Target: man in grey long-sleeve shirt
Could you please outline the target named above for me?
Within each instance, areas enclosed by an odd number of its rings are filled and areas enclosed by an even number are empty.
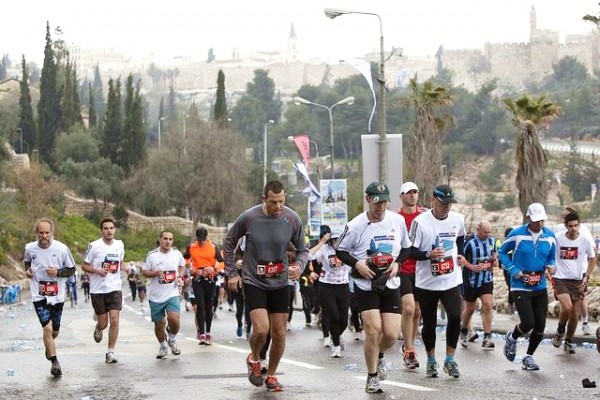
[[[244,292],[250,314],[253,332],[250,338],[251,351],[246,360],[250,382],[256,386],[263,386],[263,381],[269,391],[283,391],[283,386],[276,380],[275,373],[285,347],[285,327],[290,305],[288,279],[297,280],[305,267],[308,254],[304,239],[303,225],[297,213],[285,206],[285,193],[283,185],[278,181],[270,181],[264,186],[263,203],[247,210],[240,215],[228,232],[223,245],[225,257],[225,266],[229,288],[233,292],[237,291],[240,277],[236,268],[234,253],[238,240],[245,236],[246,241],[243,259],[242,277]],[[272,342],[270,347],[269,362],[266,379],[262,375],[259,353],[265,342],[270,330]],[[289,264],[286,251],[290,242],[294,245],[296,252],[295,261]]]

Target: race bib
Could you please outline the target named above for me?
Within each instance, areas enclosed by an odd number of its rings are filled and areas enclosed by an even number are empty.
[[[111,254],[107,254],[102,264],[102,269],[106,271],[108,273],[116,273],[119,271],[120,261],[119,257],[116,255]]]
[[[257,276],[262,277],[269,278],[276,277],[281,274],[284,268],[284,264],[281,262],[265,262],[257,264]]]
[[[578,257],[578,248],[576,247],[560,247],[560,256],[559,254],[560,259],[569,260],[576,260]]]
[[[341,267],[343,264],[339,258],[334,254],[328,256],[328,262],[331,268]]]
[[[483,260],[482,259],[480,263],[484,271],[485,270],[489,270],[493,269],[493,265],[491,260],[487,259]]]
[[[172,283],[176,280],[177,276],[176,271],[163,271],[162,275],[159,278],[159,284],[168,284]]]
[[[522,271],[523,276],[522,279],[525,285],[525,286],[534,287],[540,284],[542,279],[543,274],[542,271],[528,272],[530,271]]]
[[[452,256],[447,256],[440,259],[434,260],[431,261],[431,271],[433,276],[437,276],[446,274],[454,272],[454,261]]]
[[[394,262],[394,258],[391,254],[385,253],[379,253],[375,255],[368,257],[366,261],[371,270],[375,272],[380,271],[384,271]]]
[[[40,281],[39,284],[39,295],[44,296],[54,296],[58,295],[59,287],[58,282],[56,281]]]

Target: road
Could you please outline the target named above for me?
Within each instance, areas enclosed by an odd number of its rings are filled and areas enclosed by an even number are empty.
[[[362,352],[362,342],[348,340],[348,348],[341,359],[330,359],[328,350],[321,346],[319,330],[305,327],[302,312],[295,312],[292,331],[288,333],[288,343],[284,359],[280,366],[280,382],[285,385],[285,393],[269,393],[263,388],[255,388],[248,382],[244,360],[248,352],[247,340],[235,337],[235,315],[227,310],[219,311],[213,326],[214,346],[198,346],[195,337],[192,313],[182,312],[183,327],[179,339],[182,354],[178,357],[170,355],[162,361],[155,358],[158,347],[149,318],[147,305],[143,307],[126,297],[121,319],[121,329],[116,351],[119,358],[119,364],[105,365],[106,337],[100,345],[93,342],[92,335],[94,324],[90,303],[80,303],[78,308],[65,307],[61,332],[58,341],[58,354],[65,375],[58,380],[49,375],[50,363],[44,359],[40,327],[30,303],[0,309],[0,399],[177,399],[203,397],[213,400],[226,399],[322,399],[326,398],[363,399],[371,398],[386,399],[410,398],[415,399],[553,399],[598,398],[600,389],[582,389],[582,378],[600,381],[597,350],[579,348],[576,355],[567,355],[550,345],[541,345],[535,356],[542,369],[536,372],[522,371],[519,364],[507,362],[502,353],[503,340],[497,338],[495,350],[484,350],[477,343],[466,349],[458,348],[456,357],[461,373],[460,379],[449,378],[440,370],[439,378],[427,378],[424,372],[425,352],[422,344],[417,347],[421,368],[415,373],[402,368],[398,345],[386,355],[392,369],[389,379],[383,382],[384,395],[370,395],[363,392],[366,376]],[[438,361],[442,361],[444,344],[438,334]],[[518,357],[523,355],[527,344],[519,344]],[[346,366],[356,364],[356,368]]]

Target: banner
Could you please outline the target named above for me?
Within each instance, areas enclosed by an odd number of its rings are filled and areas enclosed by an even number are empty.
[[[320,185],[322,195],[321,198],[321,221],[323,225],[329,225],[333,233],[342,234],[348,221],[347,192],[347,184],[346,179],[333,179],[331,180],[321,180]]]
[[[300,174],[308,185],[301,191],[310,195],[310,197],[314,197],[319,198],[321,197],[321,193],[319,191],[314,185],[310,179],[306,166],[301,162],[294,163],[295,168]]]
[[[293,140],[297,148],[300,153],[302,160],[309,172],[310,170],[310,140],[308,135],[297,135],[293,136]]]
[[[374,114],[376,109],[377,103],[377,99],[374,88],[372,79],[371,68],[371,64],[363,59],[353,59],[348,62],[361,73],[368,83],[373,97],[373,106],[370,117],[368,121],[368,133],[371,133],[371,125]]]

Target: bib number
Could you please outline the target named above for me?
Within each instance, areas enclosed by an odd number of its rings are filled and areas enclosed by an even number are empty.
[[[159,278],[159,284],[168,284],[172,283],[176,280],[177,276],[176,271],[163,271],[163,273]]]
[[[39,295],[44,296],[54,296],[58,295],[59,287],[58,282],[56,281],[40,281],[39,284]]]
[[[522,271],[523,276],[522,279],[525,285],[526,286],[533,287],[537,286],[541,283],[542,277],[542,273],[541,271],[531,272],[526,271]]]
[[[102,268],[108,273],[113,273],[113,274],[118,272],[120,263],[119,261],[104,261],[102,264]]]
[[[454,261],[452,256],[447,256],[440,259],[431,261],[431,271],[433,276],[445,275],[454,271]]]
[[[330,267],[334,268],[341,267],[343,264],[339,258],[335,255],[329,255],[328,258],[328,262],[330,266]]]
[[[282,262],[270,262],[266,263],[259,263],[257,266],[257,274],[259,277],[270,278],[277,277],[282,273],[284,266]]]
[[[576,247],[560,247],[560,259],[571,260],[576,260],[578,257],[578,248]]]

